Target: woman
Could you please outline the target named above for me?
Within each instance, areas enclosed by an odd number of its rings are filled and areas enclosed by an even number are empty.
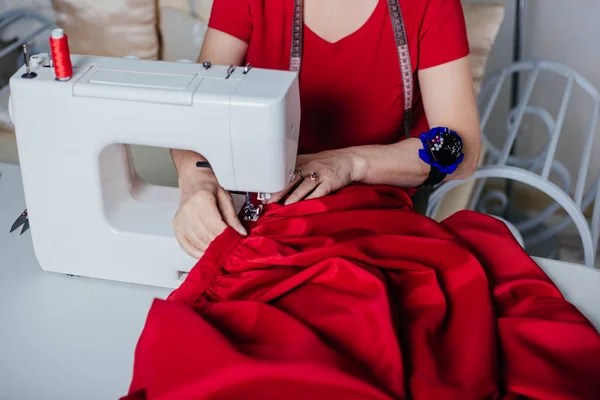
[[[411,190],[424,184],[469,177],[477,167],[480,148],[479,122],[473,88],[465,23],[460,0],[399,0],[404,31],[393,31],[398,21],[393,7],[399,4],[394,0],[214,0],[211,18],[198,61],[223,65],[251,63],[254,67],[285,70],[294,68],[291,51],[295,7],[303,5],[301,19],[302,47],[300,68],[300,86],[302,115],[296,176],[289,189],[272,197],[269,201],[289,204],[326,195],[353,183],[393,185]],[[196,162],[204,160],[201,155],[190,151],[172,150],[172,157],[178,172],[182,200],[173,223],[178,243],[191,257],[200,258],[211,242],[229,226],[245,236],[246,232],[236,214],[231,197],[218,183],[211,169],[197,169]],[[432,127],[447,127],[462,141],[464,158],[454,164],[455,172],[440,172],[421,152],[427,146],[418,136]],[[400,60],[397,38],[406,35],[409,57]],[[409,65],[414,85],[400,74],[400,64]],[[405,138],[403,128],[408,121],[410,138]],[[412,87],[414,93],[403,90]],[[407,116],[406,107],[413,111]]]
[[[210,27],[199,60],[238,65],[247,61],[258,67],[284,69],[301,67],[300,85],[303,113],[297,175],[289,190],[270,199],[289,205],[269,204],[246,238],[228,194],[220,188],[210,170],[195,168],[200,155],[188,152],[173,152],[183,196],[175,221],[179,243],[191,254],[200,258],[178,288],[165,300],[154,301],[137,344],[130,390],[123,400],[158,399],[485,399],[494,398],[595,399],[600,391],[600,334],[563,296],[498,219],[464,210],[438,223],[411,211],[409,192],[426,182],[468,177],[475,169],[479,152],[478,123],[467,56],[468,48],[459,0],[401,0],[412,65],[401,77],[399,65],[408,66],[402,31],[391,29],[398,26],[395,0],[306,0],[304,30],[292,23],[296,0],[215,0]],[[301,61],[291,49],[292,26],[305,35]],[[443,142],[424,134],[430,126],[449,128]],[[439,152],[459,136],[464,143],[463,152]],[[418,84],[411,101],[411,68]],[[410,121],[409,139],[404,139],[404,122]],[[455,156],[448,163],[440,160],[447,154]]]

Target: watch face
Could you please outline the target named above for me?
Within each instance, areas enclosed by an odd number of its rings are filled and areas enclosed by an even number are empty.
[[[429,148],[432,156],[437,163],[443,166],[448,166],[452,165],[458,161],[462,153],[462,147],[463,149],[462,141],[456,133],[447,129],[443,129],[438,131],[428,142]]]

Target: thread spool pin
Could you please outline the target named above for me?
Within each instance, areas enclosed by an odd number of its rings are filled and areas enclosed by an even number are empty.
[[[23,48],[24,62],[26,69],[26,73],[22,75],[22,78],[29,79],[31,79],[37,77],[36,73],[31,71],[30,64],[30,60],[28,51],[27,44],[23,44]]]

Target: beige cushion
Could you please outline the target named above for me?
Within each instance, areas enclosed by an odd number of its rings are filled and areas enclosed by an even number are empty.
[[[208,22],[210,15],[212,7],[213,0],[158,0],[159,7],[166,7],[193,14],[203,21]]]
[[[474,80],[474,86],[477,92],[479,92],[486,69],[487,62],[498,34],[499,30],[504,18],[505,9],[503,4],[499,3],[470,3],[463,5],[471,54],[472,72]]]
[[[159,59],[159,43],[157,22],[157,10],[155,0],[111,0],[107,1],[91,0],[51,0],[56,13],[56,21],[69,37],[70,52],[77,54],[122,57],[130,55],[145,59]]]

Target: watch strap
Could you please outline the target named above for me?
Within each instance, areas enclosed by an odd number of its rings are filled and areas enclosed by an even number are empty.
[[[427,186],[428,185],[436,185],[440,183],[444,180],[447,175],[447,174],[443,172],[438,168],[435,166],[431,166],[431,168],[427,178],[424,182],[423,185]]]

